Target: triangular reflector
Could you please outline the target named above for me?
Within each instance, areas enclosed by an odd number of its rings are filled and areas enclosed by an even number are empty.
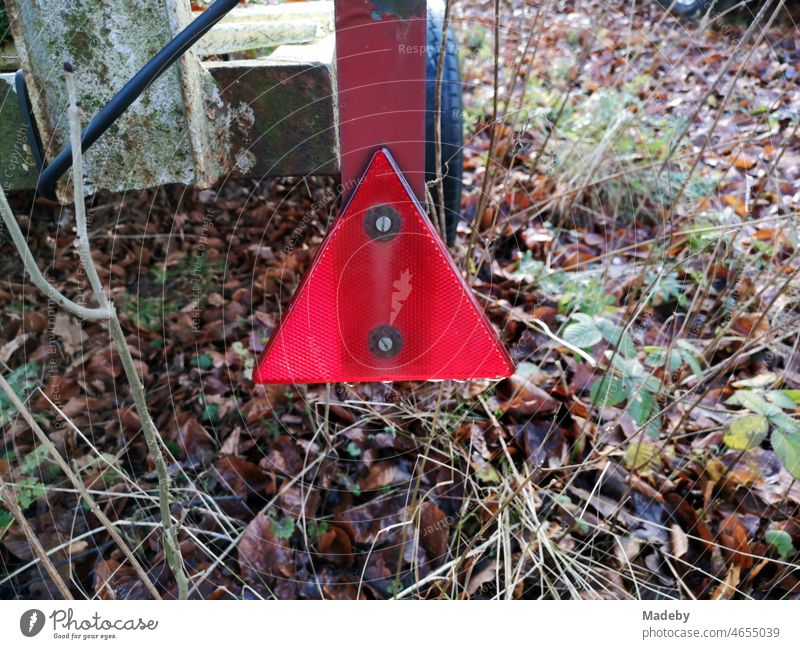
[[[326,237],[261,358],[254,375],[256,383],[304,383],[487,378],[503,378],[513,373],[513,364],[438,235],[408,187],[387,150],[381,149],[374,155],[361,182]]]

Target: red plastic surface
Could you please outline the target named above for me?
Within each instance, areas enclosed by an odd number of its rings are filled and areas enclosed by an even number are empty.
[[[448,253],[387,151],[383,148],[374,155],[359,186],[325,238],[313,262],[262,355],[254,376],[257,383],[306,383],[446,379],[499,378],[511,375],[514,365]],[[400,230],[391,240],[375,240],[365,225],[370,207],[389,204],[400,216]],[[402,337],[393,357],[380,357],[369,337],[378,329],[389,326]]]

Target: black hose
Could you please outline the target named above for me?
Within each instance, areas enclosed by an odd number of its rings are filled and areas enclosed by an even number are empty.
[[[194,44],[228,13],[239,4],[239,0],[218,0],[195,19],[175,37],[152,59],[103,107],[82,132],[82,151],[84,152],[104,134],[108,129],[153,82],[157,79]],[[55,188],[59,179],[72,165],[72,146],[66,146],[41,172],[37,185],[37,190],[41,195],[56,200]],[[31,146],[36,146],[32,141]]]

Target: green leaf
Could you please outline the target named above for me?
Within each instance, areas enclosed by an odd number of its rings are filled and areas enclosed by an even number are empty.
[[[564,329],[563,336],[564,340],[581,349],[590,348],[600,342],[603,337],[601,332],[592,322],[575,322],[569,325]]]
[[[658,367],[662,365],[667,357],[666,350],[660,347],[644,347],[644,351],[648,353],[645,360],[646,364],[652,367]]]
[[[628,411],[632,418],[640,425],[644,425],[650,417],[655,403],[653,395],[643,390],[639,390],[636,394],[632,395],[628,400]]]
[[[175,458],[180,458],[182,455],[182,449],[179,443],[173,440],[165,439],[164,444],[166,447]]]
[[[781,411],[778,411],[768,417],[771,424],[786,433],[796,434],[800,434],[800,424],[788,414]]]
[[[724,443],[732,449],[743,451],[749,450],[758,446],[765,438],[769,430],[769,424],[767,418],[761,415],[743,415],[733,420],[729,423],[723,439]]]
[[[783,391],[777,390],[772,390],[765,393],[767,400],[782,409],[793,411],[797,408],[795,401]]]
[[[192,359],[191,363],[194,367],[198,367],[199,369],[206,370],[210,369],[213,365],[213,360],[211,356],[207,354],[201,354]]]
[[[610,407],[618,404],[628,398],[629,393],[629,389],[621,380],[611,377],[605,376],[593,384],[590,390],[590,398],[593,405],[604,407]]]
[[[280,539],[287,540],[293,535],[295,528],[295,522],[293,518],[287,516],[277,520],[272,521],[271,528],[274,535]]]
[[[786,559],[793,553],[794,548],[791,535],[783,530],[768,530],[765,535],[766,541],[775,548],[781,558]]]
[[[692,371],[695,376],[698,380],[702,380],[703,376],[702,368],[698,360],[698,357],[691,352],[687,351],[680,352],[680,356],[683,360],[689,367]]]
[[[48,456],[48,451],[46,447],[42,445],[25,455],[20,463],[20,468],[24,474],[29,475],[33,474],[38,469],[41,464]]]
[[[203,412],[201,417],[203,421],[211,423],[215,423],[219,421],[219,404],[213,403],[207,403],[204,407]]]
[[[691,354],[696,358],[703,359],[703,355],[701,351],[688,340],[686,339],[677,339],[676,342],[676,346],[681,348],[687,352]]]
[[[764,398],[761,393],[755,391],[745,390],[739,390],[734,395],[739,405],[757,414],[763,415],[768,417],[781,412],[780,408],[767,402]]]
[[[606,319],[599,319],[597,322],[597,327],[603,335],[612,345],[617,346],[620,354],[627,358],[636,356],[636,349],[635,344],[631,336],[620,326]]]
[[[793,433],[787,433],[779,429],[774,431],[771,436],[771,440],[774,451],[779,458],[789,474],[795,479],[800,480],[800,435]]]
[[[21,366],[10,373],[6,378],[14,393],[25,403],[28,394],[35,387],[38,373],[38,366],[34,363],[29,363]],[[8,398],[6,394],[0,391],[0,427],[13,421],[17,412],[16,408]]]
[[[648,374],[640,384],[644,389],[654,394],[658,392],[661,387],[661,381],[656,377]]]
[[[679,370],[682,364],[681,352],[673,349],[669,354],[668,358],[667,367],[668,371],[673,374]]]
[[[351,441],[346,448],[347,453],[352,457],[359,457],[362,452],[360,447],[356,443]]]
[[[19,505],[22,510],[26,509],[37,499],[45,495],[46,490],[43,484],[36,478],[31,477],[20,480],[17,484],[16,498]]]
[[[800,390],[792,389],[787,390],[782,390],[783,393],[790,398],[796,403],[794,404],[800,404]]]
[[[525,378],[530,378],[537,374],[541,372],[540,368],[537,364],[527,361],[523,361],[517,365],[514,373],[518,376]]]
[[[14,521],[14,516],[10,512],[0,509],[0,537]]]

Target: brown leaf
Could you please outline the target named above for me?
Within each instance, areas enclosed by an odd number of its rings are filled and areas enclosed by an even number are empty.
[[[426,502],[421,506],[419,528],[419,543],[427,554],[429,560],[438,565],[443,561],[447,553],[449,544],[450,520],[433,502]]]
[[[567,456],[567,447],[564,435],[560,428],[548,420],[532,420],[519,427],[517,434],[522,435],[522,444],[526,453],[528,463],[533,467],[539,467],[556,468],[561,466],[565,463]]]
[[[753,168],[757,163],[757,158],[754,157],[744,152],[739,152],[731,161],[737,168],[747,170]]]
[[[318,555],[324,560],[337,566],[346,566],[353,562],[353,552],[351,539],[342,527],[331,525],[327,531],[319,537],[318,546]]]
[[[753,563],[753,558],[748,556],[751,552],[750,545],[748,539],[749,535],[747,529],[742,522],[738,515],[732,514],[722,520],[719,530],[719,537],[721,544],[728,550],[723,550],[723,555],[727,558],[735,565],[743,569],[751,567]]]
[[[60,313],[55,316],[55,320],[52,329],[53,334],[61,338],[63,342],[65,351],[72,356],[79,352],[87,338],[79,321],[65,314]]]
[[[241,458],[233,456],[225,456],[213,464],[220,482],[236,495],[244,499],[253,494],[263,494],[269,478],[267,474],[256,465]]]
[[[376,490],[388,485],[397,484],[406,482],[410,479],[410,475],[407,470],[396,461],[379,461],[372,465],[367,476],[360,481],[359,485],[362,491]]]
[[[560,401],[552,397],[544,390],[533,383],[536,377],[515,373],[511,378],[502,382],[498,388],[498,394],[507,400],[500,404],[500,409],[504,412],[514,415],[530,416],[536,414],[554,414],[560,406]]]
[[[257,588],[264,584],[272,587],[277,580],[291,578],[296,574],[293,552],[286,541],[275,536],[272,531],[272,522],[265,514],[259,513],[247,526],[237,546],[239,566],[242,574],[249,583]]]
[[[132,600],[151,599],[150,593],[142,583],[133,567],[121,564],[116,559],[104,559],[100,558],[95,566],[94,579],[94,585],[95,591],[99,598],[105,600]]]
[[[216,446],[214,440],[201,423],[194,416],[189,416],[178,429],[177,436],[177,440],[186,458],[193,463],[197,462],[208,461],[213,458]]]

